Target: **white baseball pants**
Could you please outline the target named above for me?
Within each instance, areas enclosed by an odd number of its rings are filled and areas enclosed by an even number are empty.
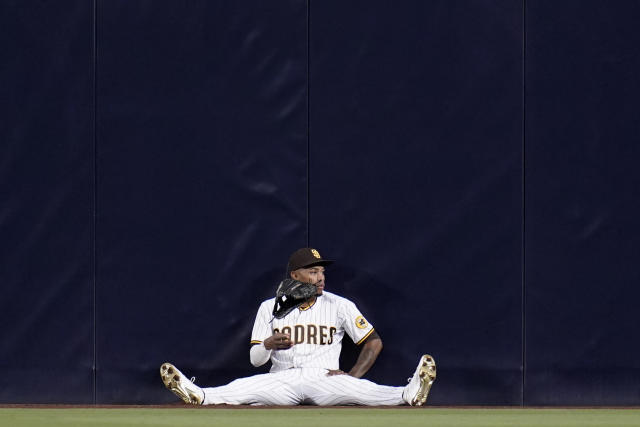
[[[228,384],[220,387],[202,388],[205,395],[204,404],[290,405],[309,404],[322,406],[343,405],[400,405],[405,403],[402,397],[403,387],[398,387],[379,385],[368,380],[360,379],[347,375],[327,376],[328,370],[316,368],[295,368],[273,373],[262,374],[235,380]]]

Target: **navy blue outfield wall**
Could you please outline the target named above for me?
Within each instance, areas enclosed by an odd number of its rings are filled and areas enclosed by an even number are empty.
[[[636,327],[640,322],[640,313],[636,303],[640,297],[640,271],[638,267],[640,240],[640,127],[637,116],[640,87],[637,76],[640,65],[640,34],[636,24],[640,16],[640,3],[620,2],[612,6],[597,2],[564,1],[559,3],[527,2],[527,46],[526,189],[525,236],[527,295],[527,317],[525,393],[529,404],[605,405],[636,405],[640,403],[640,344]]]
[[[98,402],[128,402],[173,401],[173,396],[158,385],[158,366],[167,360],[184,367],[203,384],[226,382],[251,373],[248,355],[251,327],[259,299],[269,297],[282,273],[288,250],[306,244],[306,7],[304,2],[163,2],[103,1],[98,9],[99,69],[98,80],[98,144],[97,281],[98,285],[97,324]]]
[[[382,336],[386,348],[367,377],[382,384],[403,385],[421,353],[431,352],[440,370],[429,403],[445,405],[634,405],[640,403],[639,345],[636,339],[639,227],[637,84],[640,7],[631,2],[604,5],[597,1],[379,1],[65,0],[53,3],[29,0],[0,2],[0,44],[2,48],[0,107],[0,282],[2,288],[0,358],[0,403],[169,403],[177,400],[161,386],[156,369],[168,359],[207,386],[259,372],[248,361],[249,336],[258,303],[273,293],[291,250],[311,244],[337,263],[327,271],[327,288],[353,299]],[[345,345],[343,368],[354,362],[357,348]]]
[[[433,404],[521,404],[522,351],[521,304],[522,49],[521,6],[515,2],[361,2],[312,1],[310,81],[310,240],[341,261],[332,272],[331,284],[358,300],[386,343],[385,349],[370,377],[385,384],[399,384],[415,366],[417,355],[431,351],[439,363],[439,378],[430,400]]]
[[[0,2],[0,49],[2,53],[0,96],[0,295],[0,367],[3,372],[0,387],[0,402],[61,403],[93,403],[93,364],[92,247],[91,243],[93,162],[91,138],[93,111],[92,9],[90,1],[64,0],[57,2]]]

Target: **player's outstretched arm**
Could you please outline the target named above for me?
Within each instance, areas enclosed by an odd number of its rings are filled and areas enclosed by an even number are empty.
[[[355,364],[348,374],[357,378],[360,378],[365,375],[367,371],[371,368],[383,347],[382,340],[375,330],[366,340],[363,344],[358,358]]]

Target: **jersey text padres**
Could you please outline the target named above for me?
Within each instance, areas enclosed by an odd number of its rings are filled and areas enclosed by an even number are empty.
[[[292,368],[313,368],[338,369],[339,359],[343,337],[345,333],[357,344],[363,342],[374,330],[373,326],[367,322],[354,303],[340,296],[324,291],[309,308],[294,310],[282,319],[273,319],[272,312],[275,298],[264,301],[258,311],[252,333],[251,344],[261,343],[275,332],[289,333],[295,346],[287,350],[273,351],[271,355],[271,373]]]

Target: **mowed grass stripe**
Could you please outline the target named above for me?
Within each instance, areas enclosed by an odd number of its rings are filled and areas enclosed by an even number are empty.
[[[56,409],[18,408],[0,408],[0,426],[25,427],[45,426],[50,427],[71,427],[158,426],[187,427],[210,426],[310,427],[314,426],[341,427],[403,427],[407,426],[450,427],[483,427],[520,426],[525,427],[556,426],[560,427],[607,426],[640,426],[640,409],[480,409],[433,408],[413,409],[324,408],[304,409],[223,409],[201,410],[186,407],[173,409],[140,408],[124,409],[84,408]]]

